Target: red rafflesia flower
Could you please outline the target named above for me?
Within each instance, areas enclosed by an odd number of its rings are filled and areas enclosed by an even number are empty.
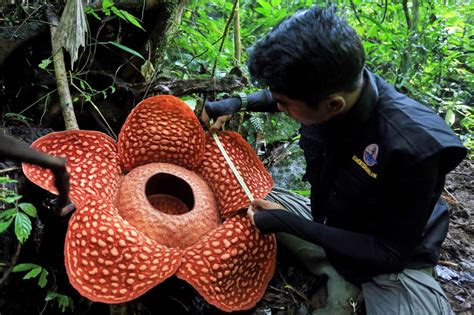
[[[246,216],[236,212],[249,205],[249,201],[210,135],[204,133],[192,110],[183,102],[172,96],[156,96],[144,100],[130,114],[121,130],[117,144],[108,136],[100,132],[77,130],[51,133],[35,141],[31,147],[44,152],[66,158],[71,180],[70,197],[77,209],[70,220],[65,242],[65,265],[71,284],[84,296],[94,301],[109,303],[122,303],[136,298],[174,274],[191,284],[208,302],[225,311],[244,310],[252,307],[260,300],[274,271],[276,255],[276,243],[273,235],[262,235],[255,230]],[[271,189],[273,184],[271,178],[248,144],[236,132],[220,132],[218,136],[255,198],[263,198]],[[34,183],[56,194],[52,172],[36,166],[23,164],[24,173]]]

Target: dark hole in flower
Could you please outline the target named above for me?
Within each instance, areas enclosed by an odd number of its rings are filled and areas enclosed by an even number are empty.
[[[182,214],[188,212],[194,208],[194,196],[191,188],[187,182],[180,178],[170,174],[164,173],[158,173],[150,178],[145,187],[147,197],[150,203],[155,209],[168,214]]]

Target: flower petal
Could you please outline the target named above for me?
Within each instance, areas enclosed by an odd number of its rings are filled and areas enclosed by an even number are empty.
[[[65,242],[65,260],[66,268],[71,284],[82,295],[93,301],[108,303],[122,303],[136,298],[174,274],[181,262],[182,252],[178,249],[169,248],[160,245],[145,236],[120,217],[116,208],[107,200],[92,195],[88,200],[81,204],[70,220]]]
[[[33,142],[32,147],[33,148],[46,153],[66,158],[67,162],[67,169],[70,176],[70,199],[77,205],[84,200],[89,195],[95,195],[112,200],[117,190],[121,172],[118,158],[116,145],[113,139],[103,133],[95,131],[77,130],[67,130],[69,131],[54,132],[46,135]],[[54,184],[53,173],[49,170],[41,167],[23,163],[23,171],[29,180],[43,188],[53,193],[57,194],[57,190]]]
[[[224,217],[229,217],[234,214],[240,209],[248,206],[250,202],[244,191],[238,182],[210,134],[206,134],[206,147],[203,161],[197,170],[208,183],[213,190],[219,203],[221,215]],[[270,192],[273,186],[273,180],[251,147],[239,134],[234,132],[225,131],[217,133],[223,146],[250,190],[255,198],[263,198]]]
[[[226,312],[248,309],[252,308],[262,297],[269,282],[273,275],[276,261],[276,242],[273,234],[264,235],[256,231],[251,224],[247,216],[238,215],[229,219],[220,227],[207,235],[196,245],[187,249],[182,259],[182,263],[176,274],[180,278],[188,282],[211,304]]]
[[[195,244],[205,234],[219,225],[220,221],[217,205],[213,193],[204,180],[197,174],[180,166],[166,163],[151,163],[134,169],[123,178],[116,200],[116,204],[122,217],[146,235],[159,243],[167,246],[185,248]]]
[[[137,105],[130,114],[123,126],[119,135],[118,148],[123,168],[128,171],[138,166],[154,162],[166,162],[176,164],[191,169],[198,165],[204,155],[204,133],[200,124],[194,113],[187,104],[173,96],[164,95],[147,98]]]

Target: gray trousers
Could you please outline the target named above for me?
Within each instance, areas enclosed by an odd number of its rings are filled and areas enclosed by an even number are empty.
[[[277,233],[278,244],[288,249],[296,258],[302,262],[309,271],[316,275],[328,275],[328,296],[327,307],[316,310],[313,314],[323,315],[328,314],[354,314],[354,306],[360,302],[362,296],[365,303],[367,314],[395,315],[402,314],[438,314],[442,315],[453,314],[448,300],[442,289],[433,276],[424,270],[404,269],[401,273],[382,274],[375,277],[370,281],[362,284],[360,289],[344,279],[329,263],[323,248],[292,235],[285,233]],[[309,219],[313,219],[309,208],[309,199],[278,188],[276,188],[265,198],[283,205],[288,211]]]

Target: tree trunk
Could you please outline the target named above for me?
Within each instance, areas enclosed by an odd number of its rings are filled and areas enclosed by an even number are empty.
[[[56,30],[56,26],[58,23],[58,19],[52,11],[48,9],[47,14],[48,22],[50,22],[50,26],[53,61],[57,86],[62,112],[66,130],[75,130],[79,129],[75,115],[70,92],[64,59],[64,54],[62,49],[58,42],[53,40]]]
[[[152,58],[156,71],[160,73],[164,56],[164,52],[167,46],[169,40],[169,36],[175,32],[178,25],[180,24],[182,16],[188,0],[179,0],[172,2],[162,1],[157,7],[157,22],[150,35],[150,47],[152,54]]]

